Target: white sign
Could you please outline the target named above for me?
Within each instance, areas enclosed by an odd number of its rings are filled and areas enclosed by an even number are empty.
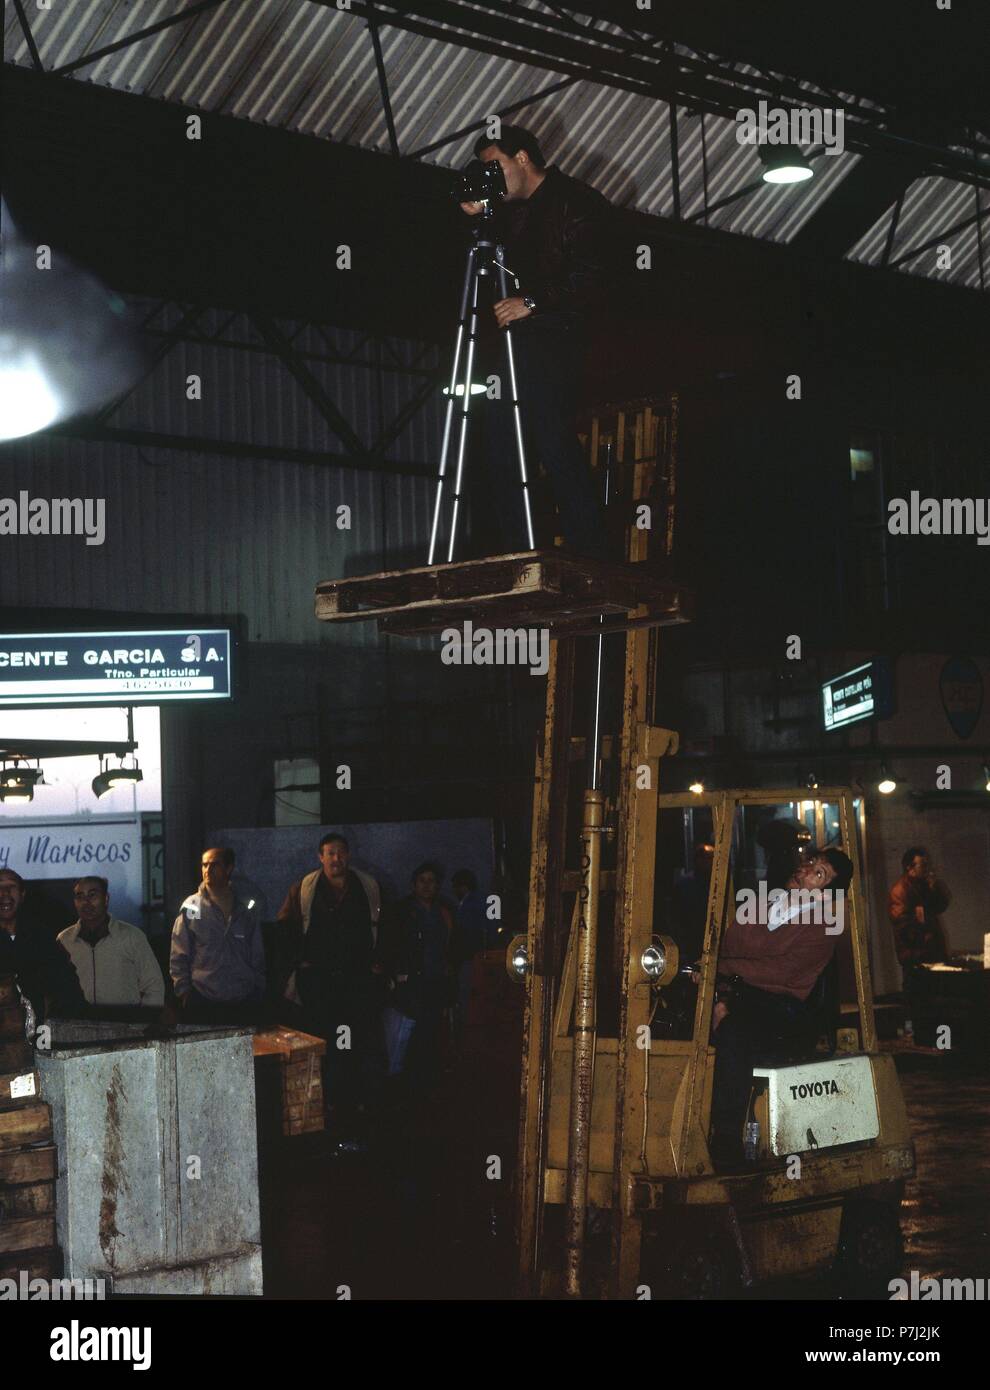
[[[769,1079],[769,1122],[771,1151],[778,1156],[805,1152],[876,1138],[880,1131],[872,1068],[869,1057],[860,1056],[778,1068],[754,1068],[753,1075]]]
[[[32,1072],[13,1078],[10,1084],[10,1099],[15,1099],[28,1096],[34,1096],[37,1092],[35,1074]]]

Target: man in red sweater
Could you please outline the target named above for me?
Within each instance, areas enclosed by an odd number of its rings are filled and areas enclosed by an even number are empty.
[[[742,908],[725,932],[718,961],[718,976],[739,981],[729,1001],[717,1001],[712,1015],[716,1056],[712,1108],[712,1156],[720,1165],[736,1163],[743,1157],[742,1132],[750,1093],[753,1067],[762,1054],[798,1043],[809,1020],[806,1001],[834,953],[836,942],[843,929],[842,897],[852,881],[853,866],[848,856],[834,847],[813,853],[788,880],[785,895],[770,894],[769,910],[759,911],[760,920],[748,920]]]

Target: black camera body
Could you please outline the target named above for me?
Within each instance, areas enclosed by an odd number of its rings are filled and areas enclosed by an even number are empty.
[[[493,203],[504,198],[507,193],[504,174],[500,164],[495,160],[484,163],[474,158],[457,177],[451,194],[456,202],[480,202]]]

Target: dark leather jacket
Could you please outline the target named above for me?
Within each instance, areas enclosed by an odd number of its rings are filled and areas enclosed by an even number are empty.
[[[496,231],[504,240],[507,266],[520,279],[519,293],[532,296],[536,302],[536,314],[521,323],[551,322],[577,324],[586,322],[594,310],[600,309],[608,297],[607,271],[609,260],[607,249],[611,206],[601,194],[551,165],[542,183],[530,198],[502,204],[497,213]]]

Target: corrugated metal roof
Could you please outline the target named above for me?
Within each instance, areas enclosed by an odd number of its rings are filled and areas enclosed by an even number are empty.
[[[367,22],[354,14],[304,0],[230,0],[77,70],[80,79],[373,150],[388,150],[388,136]],[[599,189],[616,204],[667,217],[673,214],[669,113],[666,102],[580,80],[567,81],[558,72],[487,55],[459,45],[454,29],[449,43],[391,27],[383,15],[381,43],[400,150],[408,155],[489,114],[514,107],[542,140],[548,157]],[[817,158],[815,178],[800,186],[762,186],[735,201],[725,202],[759,178],[755,149],[738,144],[732,120],[680,112],[679,151],[682,215],[726,231],[785,242],[792,239],[857,162],[852,153]],[[31,11],[31,25],[45,68],[60,68],[169,15],[166,0],[62,0],[49,11]],[[917,209],[919,227],[967,192],[944,180],[930,181],[927,210]],[[976,286],[974,233],[951,270],[932,270],[933,277]],[[424,156],[430,163],[453,168],[468,158],[473,136],[464,136]],[[27,45],[13,9],[8,11],[7,60],[30,64]],[[878,261],[884,241],[883,218],[851,254],[856,259]],[[599,34],[628,35],[616,24],[583,30],[589,43]],[[538,0],[528,0],[531,15],[549,12]],[[898,236],[916,232],[913,211]],[[739,64],[730,69],[743,78],[756,70]],[[559,89],[545,102],[535,99],[550,87]]]
[[[915,180],[905,193],[890,253],[891,265],[936,238],[937,244],[904,261],[899,268],[909,273],[978,289],[985,289],[986,264],[981,273],[979,235],[975,224],[945,236],[955,225],[973,217],[979,208],[988,206],[988,195],[970,186],[934,176]],[[881,263],[895,213],[893,208],[884,214],[848,253],[850,259],[876,265]],[[984,233],[984,263],[990,255],[990,231]],[[949,246],[951,264],[946,267],[940,246]]]

